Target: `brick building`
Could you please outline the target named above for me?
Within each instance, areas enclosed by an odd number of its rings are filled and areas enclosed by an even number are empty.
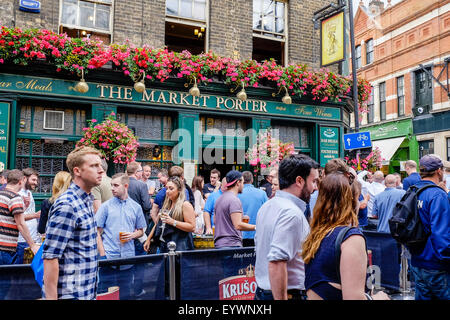
[[[126,123],[139,137],[137,160],[152,167],[152,174],[155,179],[158,171],[179,162],[172,158],[172,151],[178,147],[185,151],[180,157],[195,164],[195,173],[209,177],[209,170],[216,167],[224,174],[231,169],[251,169],[242,157],[249,146],[248,132],[271,127],[279,130],[281,141],[294,143],[296,151],[307,154],[324,164],[329,158],[344,156],[340,136],[349,129],[351,107],[344,102],[321,102],[295,98],[290,105],[282,103],[280,94],[274,97],[277,87],[246,88],[249,99],[242,103],[225,83],[219,81],[200,88],[201,97],[190,96],[184,79],[170,79],[164,83],[148,82],[144,93],[139,93],[133,89],[134,82],[120,70],[105,68],[90,71],[85,79],[90,88],[86,94],[72,90],[79,80],[79,76],[58,72],[53,67],[39,61],[26,67],[9,63],[0,64],[0,131],[7,134],[0,139],[0,162],[6,162],[8,168],[33,167],[41,173],[37,199],[48,198],[54,175],[65,168],[65,158],[82,136],[88,119],[102,120],[112,111],[116,113],[119,121]],[[40,13],[22,11],[17,0],[2,0],[0,4],[0,24],[9,27],[48,29],[58,33],[66,32],[71,37],[98,37],[106,43],[124,44],[127,40],[136,47],[147,45],[157,48],[167,47],[173,51],[189,50],[194,54],[211,51],[221,56],[242,60],[250,59],[259,60],[274,58],[280,65],[305,64],[316,70],[320,63],[319,29],[314,29],[313,13],[330,3],[325,0],[310,1],[296,0],[285,1],[189,0],[145,0],[135,1],[113,0],[57,0],[33,1],[40,4]],[[223,131],[234,128],[233,135],[214,136],[209,130]],[[213,154],[218,161],[206,165],[202,157]],[[223,151],[223,156],[218,156],[214,150]],[[331,66],[331,70],[336,71],[338,66]],[[175,133],[179,128],[185,133]]]
[[[375,144],[380,147],[385,158],[386,171],[398,171],[403,168],[402,163],[408,159],[418,160],[422,156],[428,153],[436,153],[446,160],[450,159],[450,112],[448,78],[448,64],[450,57],[450,0],[403,0],[393,5],[388,1],[365,0],[360,2],[355,18],[355,47],[357,66],[357,75],[368,80],[373,87],[368,113],[361,118],[361,131],[370,131]]]
[[[318,67],[320,55],[319,30],[315,30],[312,20],[314,12],[328,4],[327,0],[304,1],[300,0],[281,0],[277,1],[249,0],[245,1],[231,0],[193,0],[189,1],[173,0],[52,0],[40,1],[40,13],[21,12],[18,0],[3,0],[0,4],[0,23],[8,27],[35,28],[47,29],[57,32],[66,32],[71,36],[91,35],[100,38],[106,42],[123,43],[127,40],[137,46],[149,45],[158,48],[167,45],[176,49],[186,48],[206,52],[210,50],[222,56],[235,57],[241,60],[267,57],[272,55],[284,65],[291,63],[306,63],[312,67]]]

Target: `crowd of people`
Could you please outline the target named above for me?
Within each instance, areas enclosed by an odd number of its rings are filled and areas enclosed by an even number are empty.
[[[108,288],[108,284],[134,274],[135,282],[121,283],[121,294],[138,298],[143,291],[138,274],[143,271],[136,266],[121,266],[119,270],[98,266],[98,260],[120,258],[168,252],[167,243],[175,241],[177,250],[194,250],[193,235],[213,235],[215,249],[254,247],[256,255],[255,276],[257,284],[255,299],[292,299],[296,300],[335,299],[389,299],[383,291],[371,295],[366,292],[367,249],[363,229],[389,233],[389,220],[396,205],[411,185],[435,184],[438,188],[426,189],[419,197],[422,222],[430,234],[425,250],[411,255],[411,267],[414,275],[417,299],[450,299],[449,286],[436,286],[439,280],[448,283],[449,275],[450,165],[435,155],[427,155],[420,159],[418,173],[416,161],[407,161],[404,168],[409,176],[402,181],[399,174],[384,175],[382,171],[371,172],[365,171],[357,172],[341,159],[330,160],[323,168],[307,155],[292,155],[284,159],[256,186],[252,172],[231,170],[222,178],[219,170],[210,171],[209,183],[205,183],[204,177],[196,176],[189,185],[184,178],[184,169],[179,166],[161,169],[153,180],[151,167],[134,162],[128,164],[125,172],[107,177],[107,163],[97,150],[84,146],[71,151],[66,160],[68,171],[59,172],[54,179],[51,197],[43,201],[37,213],[32,193],[39,183],[39,173],[32,169],[8,170],[1,174],[0,201],[0,264],[22,264],[25,247],[36,253],[43,239],[45,299],[94,299],[98,291],[97,274],[102,278],[100,287]],[[335,244],[340,240],[340,258],[336,259]]]

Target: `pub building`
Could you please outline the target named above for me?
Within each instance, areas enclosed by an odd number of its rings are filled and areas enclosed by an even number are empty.
[[[176,164],[184,166],[188,182],[196,173],[209,179],[209,171],[214,168],[219,169],[223,177],[230,169],[245,170],[251,169],[244,156],[259,130],[267,128],[278,129],[280,142],[294,142],[295,153],[304,153],[317,160],[323,166],[330,159],[343,156],[342,134],[348,131],[351,107],[348,103],[320,103],[293,98],[292,105],[281,102],[282,95],[271,95],[277,90],[268,87],[246,88],[247,97],[245,101],[238,99],[229,86],[218,82],[210,83],[206,86],[199,86],[200,96],[190,96],[185,80],[169,78],[166,82],[149,83],[142,93],[135,91],[132,80],[119,71],[103,69],[90,71],[85,78],[90,90],[83,94],[74,89],[80,78],[59,73],[44,63],[32,63],[25,67],[9,64],[0,65],[1,146],[0,159],[8,169],[32,167],[40,173],[40,182],[35,197],[37,202],[48,197],[51,191],[53,177],[58,171],[67,170],[65,162],[67,154],[75,147],[76,142],[81,139],[88,120],[95,119],[100,122],[113,111],[117,116],[117,120],[124,123],[133,130],[140,144],[136,161],[152,166],[152,177],[156,178],[158,170]],[[117,165],[107,173],[123,171],[125,165]]]

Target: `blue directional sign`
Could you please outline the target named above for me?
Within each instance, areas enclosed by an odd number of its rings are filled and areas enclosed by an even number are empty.
[[[359,149],[368,148],[372,147],[370,135],[370,132],[358,132],[356,133],[345,134],[343,135],[344,143],[344,149],[347,150]]]

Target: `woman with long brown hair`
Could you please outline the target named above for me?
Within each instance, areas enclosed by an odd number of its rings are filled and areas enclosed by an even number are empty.
[[[311,230],[303,245],[302,255],[306,266],[305,275],[305,286],[309,300],[360,300],[371,299],[373,298],[365,293],[367,258],[365,238],[362,232],[357,228],[358,224],[357,213],[358,204],[357,191],[352,189],[347,175],[338,172],[327,175],[320,184],[317,202],[314,208]],[[352,227],[348,230],[343,238],[341,246],[341,258],[336,262],[335,249],[335,243],[339,232],[347,226]],[[386,299],[387,295],[383,291],[373,295],[374,299]]]
[[[174,241],[177,244],[176,251],[190,250],[194,249],[192,234],[195,228],[195,214],[194,209],[190,202],[186,200],[184,181],[176,175],[172,177],[170,177],[166,185],[167,190],[165,200],[160,211],[159,221],[157,221],[153,238],[155,242],[159,244],[160,253],[168,253],[167,245],[170,241]],[[144,245],[144,249],[148,250],[150,242],[149,237]]]

